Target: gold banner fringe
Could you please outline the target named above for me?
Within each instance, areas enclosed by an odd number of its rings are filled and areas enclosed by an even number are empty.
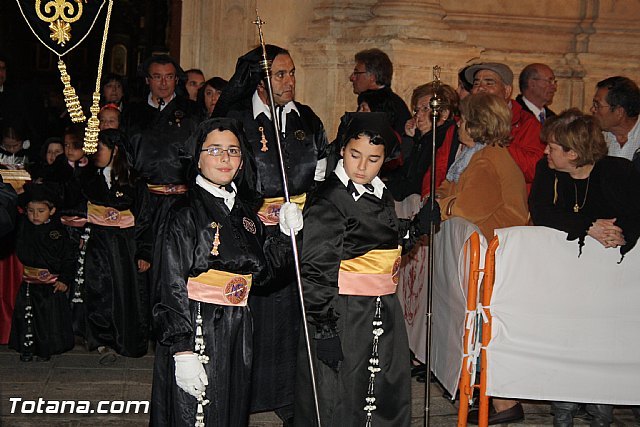
[[[66,65],[63,60],[59,57],[58,67],[64,87],[63,92],[66,106],[71,118],[72,122],[77,123],[84,122],[86,119],[75,90],[71,84],[71,79],[66,69]]]

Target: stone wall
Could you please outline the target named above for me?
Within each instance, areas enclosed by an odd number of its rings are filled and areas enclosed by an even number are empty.
[[[311,106],[323,120],[331,139],[335,134],[338,121],[344,110],[355,110],[356,97],[352,92],[349,76],[353,68],[353,53],[376,46],[387,52],[395,65],[393,89],[408,101],[415,86],[432,80],[432,67],[437,64],[442,68],[441,79],[455,86],[457,70],[469,62],[497,61],[509,64],[516,75],[529,62],[542,62],[552,66],[560,83],[552,108],[558,112],[573,105],[588,110],[596,82],[605,77],[620,74],[640,80],[640,0],[634,0],[462,0],[354,0],[184,0],[182,14],[181,64],[186,68],[201,67],[207,76],[220,75],[227,78],[232,74],[237,57],[257,44],[257,30],[254,24],[256,3],[263,20],[267,22],[264,28],[266,41],[290,49],[297,68],[297,99]]]

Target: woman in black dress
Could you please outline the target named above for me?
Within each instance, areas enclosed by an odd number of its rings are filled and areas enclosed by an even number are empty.
[[[578,255],[584,246],[596,243],[584,240],[589,236],[606,248],[620,249],[621,260],[635,245],[640,235],[640,174],[634,167],[633,163],[627,159],[607,156],[607,148],[601,130],[592,116],[584,114],[576,109],[571,109],[546,120],[541,137],[547,144],[545,151],[546,156],[538,164],[529,199],[529,207],[534,224],[553,228],[567,232],[567,240],[578,240]],[[581,404],[570,402],[552,402],[554,417],[554,426],[573,426],[573,417]],[[612,422],[613,405],[587,404],[586,411],[592,416],[591,425],[606,426]]]

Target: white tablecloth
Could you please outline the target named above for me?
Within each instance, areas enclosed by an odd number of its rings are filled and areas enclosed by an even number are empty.
[[[480,235],[481,247],[481,265],[483,265],[484,254],[486,250],[486,242],[475,225],[461,218],[453,218],[444,222],[435,238],[433,301],[432,306],[432,342],[431,357],[432,371],[451,394],[455,395],[459,379],[463,354],[463,341],[466,306],[466,270],[463,246],[475,230]],[[422,363],[426,360],[427,265],[428,261],[427,246],[422,244],[403,258],[398,289],[398,296],[403,306],[411,350]]]
[[[640,246],[633,249],[619,265],[619,250],[605,248],[588,236],[582,254],[578,259],[578,243],[566,241],[566,233],[542,227],[514,227],[496,231],[500,244],[496,256],[496,279],[491,306],[493,318],[493,333],[488,349],[488,375],[487,394],[501,397],[617,404],[640,404]]]

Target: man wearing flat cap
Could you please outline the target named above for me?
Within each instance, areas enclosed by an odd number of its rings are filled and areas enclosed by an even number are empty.
[[[235,72],[224,89],[213,111],[213,117],[226,116],[241,121],[257,164],[258,180],[257,190],[264,199],[256,202],[259,217],[266,227],[267,239],[274,238],[281,232],[278,224],[280,209],[285,199],[273,117],[279,125],[284,168],[287,174],[287,185],[291,201],[302,208],[308,195],[325,176],[327,139],[322,122],[310,107],[295,101],[296,71],[294,62],[288,51],[278,46],[265,45],[267,60],[271,62],[271,83],[275,105],[275,115],[270,111],[268,87],[261,65],[262,47],[255,48],[238,59]],[[254,346],[251,413],[274,410],[286,425],[292,425],[296,359],[301,317],[295,270],[292,262],[276,269],[273,280],[263,289],[252,290],[249,300],[254,326]],[[247,199],[240,187],[239,198]]]
[[[536,163],[542,158],[545,147],[540,140],[541,125],[531,113],[524,111],[520,104],[511,99],[513,91],[513,73],[507,65],[500,63],[481,63],[472,65],[465,70],[465,76],[468,81],[473,82],[472,94],[479,93],[489,93],[497,95],[504,99],[509,105],[512,111],[511,132],[512,141],[508,148],[511,155],[523,173],[529,190],[535,175]]]

